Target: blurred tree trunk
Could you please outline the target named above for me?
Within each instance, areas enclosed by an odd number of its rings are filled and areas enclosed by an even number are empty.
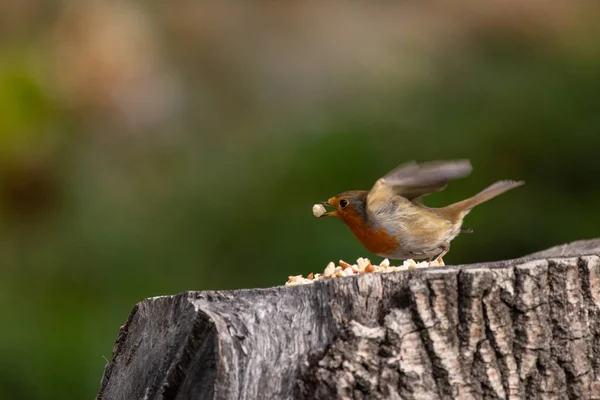
[[[107,364],[98,399],[330,399],[334,398],[357,399],[600,399],[600,239],[556,247],[521,259],[474,265],[342,278],[301,286],[250,290],[193,292],[144,300],[136,306],[118,335],[112,362]]]

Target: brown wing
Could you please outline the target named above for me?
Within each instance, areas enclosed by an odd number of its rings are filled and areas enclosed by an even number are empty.
[[[401,165],[388,173],[377,181],[369,193],[367,200],[367,206],[371,208],[392,195],[398,195],[410,200],[435,192],[442,191],[450,180],[465,177],[471,173],[472,167],[469,160],[455,160],[453,161],[437,161],[418,164],[414,161]]]

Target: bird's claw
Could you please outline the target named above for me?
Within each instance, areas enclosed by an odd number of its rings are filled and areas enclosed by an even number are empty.
[[[439,257],[433,260],[429,260],[428,262],[430,267],[431,267],[432,263],[437,263],[437,266],[445,266],[445,264],[442,258],[443,257]]]

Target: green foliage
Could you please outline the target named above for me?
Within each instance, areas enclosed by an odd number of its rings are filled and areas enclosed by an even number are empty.
[[[36,78],[28,61],[23,55],[10,53],[8,54],[0,54],[0,150],[3,157],[10,156],[6,153],[15,151],[44,139],[44,125],[47,124],[50,112],[49,108],[50,104],[44,92]]]

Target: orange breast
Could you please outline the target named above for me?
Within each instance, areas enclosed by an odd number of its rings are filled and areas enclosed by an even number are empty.
[[[374,230],[374,229],[365,226],[361,216],[355,212],[349,211],[341,219],[350,229],[363,246],[373,253],[379,255],[387,255],[392,254],[397,250],[399,243],[395,237],[391,236],[383,229]]]

